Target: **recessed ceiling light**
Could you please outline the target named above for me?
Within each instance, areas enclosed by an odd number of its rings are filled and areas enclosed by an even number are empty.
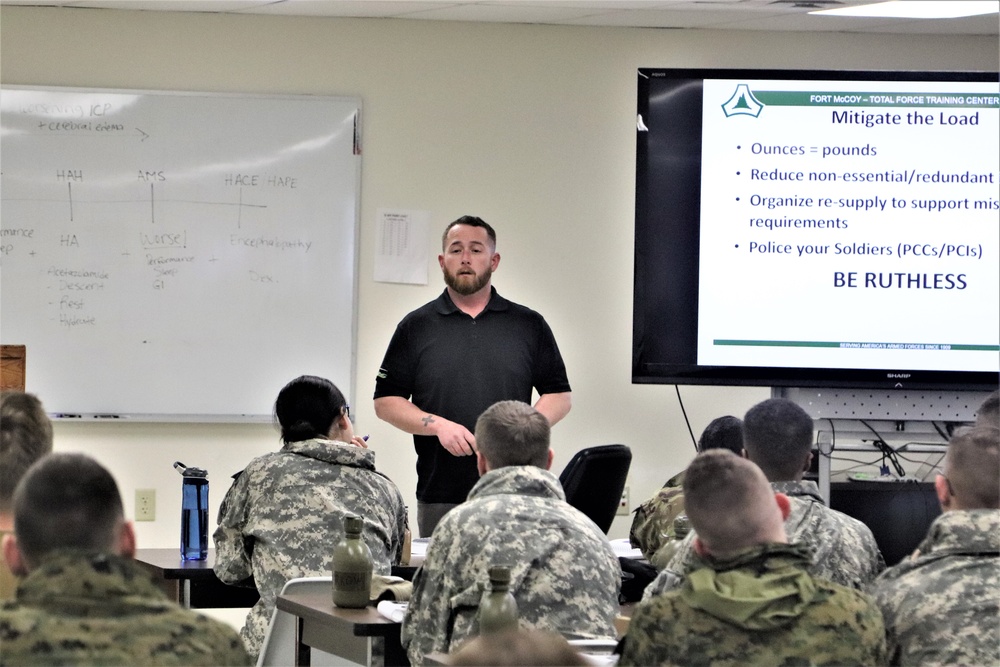
[[[944,1],[926,0],[895,0],[887,2],[836,9],[817,10],[809,13],[815,15],[928,19],[954,18],[982,15],[1000,12],[1000,0],[948,0]]]

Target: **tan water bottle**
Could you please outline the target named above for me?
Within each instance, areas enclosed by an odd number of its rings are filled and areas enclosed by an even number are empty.
[[[359,516],[349,515],[344,520],[345,533],[343,538],[336,546],[333,553],[332,575],[333,581],[333,602],[335,606],[347,608],[364,608],[369,604],[373,567],[370,549],[361,537],[363,522]]]
[[[490,589],[484,592],[480,604],[478,614],[479,630],[480,634],[490,634],[518,628],[518,610],[516,600],[509,591],[510,579],[510,569],[506,566],[492,566],[489,571]]]

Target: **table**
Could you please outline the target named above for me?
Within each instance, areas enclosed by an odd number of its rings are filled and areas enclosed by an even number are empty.
[[[150,548],[136,550],[135,562],[148,571],[162,590],[174,601],[188,608],[251,608],[260,599],[256,588],[228,585],[219,580],[213,571],[215,552],[214,548],[210,548],[206,559],[201,561],[185,561],[181,559],[179,549]],[[409,566],[392,566],[391,573],[411,581],[421,561],[422,557]]]
[[[400,641],[401,624],[385,618],[373,607],[358,609],[337,608],[333,605],[330,591],[318,591],[283,594],[277,596],[276,608],[297,617],[295,665],[310,665],[309,649],[313,648],[342,657],[362,665],[371,665],[372,638],[380,637],[384,639],[385,666],[410,665]]]
[[[250,608],[260,599],[256,589],[229,585],[218,579],[213,570],[215,550],[209,548],[206,560],[198,561],[182,561],[179,549],[137,549],[135,557],[136,563],[148,571],[163,591],[173,600],[187,608]]]
[[[381,636],[385,641],[385,666],[410,665],[406,653],[401,644],[401,624],[385,618],[373,606],[362,609],[346,609],[333,606],[331,593],[327,590],[318,591],[280,594],[276,600],[276,608],[297,617],[295,665],[310,665],[310,647],[345,658],[361,665],[371,665],[371,639]],[[627,628],[627,621],[635,607],[635,603],[626,603],[619,609],[626,623],[620,634]],[[432,658],[427,664],[435,664]]]
[[[831,495],[831,455],[821,453],[818,458],[818,484],[821,496],[826,505],[830,507]],[[898,453],[932,453],[944,455],[947,450],[947,444],[915,443],[908,443],[895,448]],[[836,442],[835,451],[841,453],[847,451],[878,454],[879,450],[874,444],[862,443]],[[816,434],[818,439],[825,433],[821,431]]]

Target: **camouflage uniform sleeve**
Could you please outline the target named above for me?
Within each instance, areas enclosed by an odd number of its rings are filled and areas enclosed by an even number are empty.
[[[843,517],[844,525],[840,533],[826,538],[833,540],[840,544],[837,561],[829,563],[838,570],[840,575],[848,579],[845,583],[858,590],[866,590],[886,567],[884,558],[870,528],[861,522],[849,517]],[[818,573],[835,581],[837,580],[832,573]]]
[[[430,652],[447,652],[449,647],[448,640],[451,605],[452,585],[451,579],[456,573],[451,570],[460,564],[449,562],[447,556],[455,548],[461,549],[461,544],[455,544],[459,536],[443,521],[435,530],[433,545],[429,548],[425,561],[414,577],[412,594],[401,630],[401,641],[413,666],[423,664],[423,657]]]
[[[886,665],[885,632],[881,615],[870,599],[860,592],[816,579],[817,590],[812,603],[785,628],[774,632],[742,628],[730,618],[717,617],[691,606],[676,592],[639,604],[622,645],[622,654],[618,664],[624,666],[640,665],[707,664],[731,665],[752,664],[786,665],[797,664],[824,665]]]
[[[870,628],[874,629],[870,636],[871,637],[870,646],[872,646],[872,660],[870,664],[875,665],[889,665],[889,655],[888,633],[885,627],[883,618],[876,604],[872,601],[870,612],[870,620],[866,625]]]
[[[633,548],[638,548],[643,550],[644,556],[646,551],[645,541],[641,533],[645,522],[648,521],[648,505],[650,501],[648,500],[639,505],[633,512],[633,520],[630,528],[629,535],[630,543]]]
[[[175,608],[160,614],[145,614],[132,620],[134,634],[127,639],[116,637],[115,641],[126,646],[125,650],[130,662],[120,663],[102,649],[98,649],[98,655],[80,660],[77,664],[169,664],[226,666],[253,665],[252,661],[238,633],[227,624],[191,610]],[[128,623],[122,623],[123,634],[129,631]]]
[[[240,636],[227,625],[217,621],[216,628],[213,633],[214,637],[207,638],[215,648],[212,658],[212,664],[222,667],[254,665],[249,655]]]
[[[873,554],[872,559],[873,571],[867,583],[871,582],[887,568],[886,563],[874,536],[869,529],[868,534],[869,538],[867,539],[869,552]]]
[[[696,533],[692,530],[682,539],[677,547],[674,555],[666,565],[666,568],[683,575],[691,570],[695,556],[694,547],[694,541],[696,537]]]
[[[680,587],[683,582],[683,576],[668,569],[664,569],[658,573],[657,577],[644,589],[642,597],[642,602],[646,602],[652,598]]]
[[[220,507],[216,530],[213,535],[216,552],[214,570],[219,579],[228,584],[238,584],[252,579],[253,575],[252,565],[253,537],[244,534],[250,503],[249,475],[244,472],[233,482]]]
[[[642,599],[644,601],[652,597],[680,587],[683,582],[684,577],[692,568],[694,556],[693,544],[696,534],[692,530],[677,544],[675,553],[671,559],[644,591]]]
[[[670,624],[663,623],[661,615],[658,610],[654,612],[654,607],[659,607],[645,602],[637,607],[629,624],[628,632],[621,643],[622,649],[621,655],[617,665],[624,667],[637,667],[667,664],[666,657],[668,641],[665,636],[666,629]]]
[[[635,510],[629,536],[632,546],[641,549],[645,558],[652,559],[653,555],[671,538],[671,529],[674,518],[684,510],[682,489],[677,488],[664,488],[657,492],[654,496],[643,503]]]
[[[884,576],[878,578],[868,586],[867,591],[874,599],[882,614],[884,620],[886,633],[886,646],[890,664],[899,664],[901,649],[899,638],[896,630],[898,623],[896,617],[896,610],[907,604],[913,604],[913,599],[907,599],[910,592],[905,588],[895,584],[892,578],[902,567],[895,570],[891,570]]]
[[[395,495],[394,502],[394,518],[395,522],[394,529],[392,550],[393,556],[392,564],[399,564],[402,558],[406,533],[408,529],[408,512],[402,497],[397,488]]]
[[[889,665],[886,640],[886,631],[882,614],[872,597],[865,593],[842,585],[839,590],[824,606],[825,614],[819,615],[812,625],[804,630],[804,635],[812,636],[817,644],[814,654],[815,663],[830,665],[857,664],[881,666]],[[836,584],[817,579],[821,587],[838,588]],[[815,640],[824,637],[829,633],[829,639]]]
[[[912,556],[887,569],[869,588],[884,616],[890,664],[949,664],[1000,665],[1000,625],[998,621],[998,591],[1000,587],[1000,573],[996,556],[974,556],[968,553],[935,550],[933,544],[926,541],[919,546],[924,556]],[[931,526],[928,540],[942,520]],[[958,515],[956,510],[945,515]],[[965,538],[969,544],[974,544],[970,538]]]

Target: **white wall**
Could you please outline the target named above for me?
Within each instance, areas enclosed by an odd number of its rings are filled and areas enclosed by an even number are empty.
[[[415,476],[411,439],[375,418],[371,402],[375,374],[393,328],[402,315],[436,296],[442,288],[434,256],[428,258],[433,280],[426,288],[373,282],[376,209],[392,207],[432,211],[434,248],[443,225],[464,213],[479,215],[496,227],[503,261],[494,281],[503,295],[543,312],[560,342],[574,390],[574,410],[553,432],[558,470],[579,447],[612,442],[628,443],[635,454],[629,483],[633,502],[646,497],[689,461],[694,451],[672,386],[632,386],[630,376],[635,89],[637,67],[718,67],[884,69],[996,69],[997,37],[725,32],[243,16],[103,10],[3,7],[0,11],[0,78],[3,84],[361,96],[364,105],[358,366],[353,408],[359,433],[370,433],[379,468],[395,479],[414,509]],[[179,533],[179,477],[169,466],[175,460],[208,468],[213,482],[211,496],[215,509],[229,485],[227,477],[255,456],[278,447],[276,431],[263,425],[58,424],[56,449],[88,451],[112,468],[131,512],[134,488],[157,489],[157,521],[138,524],[140,547],[176,547]],[[695,435],[716,415],[742,413],[769,394],[766,388],[683,387],[681,391]],[[629,519],[618,519],[611,537],[626,536]]]

